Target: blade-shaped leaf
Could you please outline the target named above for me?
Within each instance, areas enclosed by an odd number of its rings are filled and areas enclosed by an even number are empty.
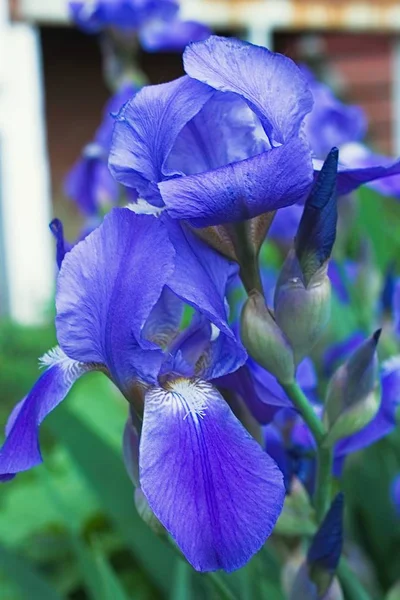
[[[28,561],[7,549],[3,546],[0,546],[0,569],[4,571],[8,578],[12,579],[20,589],[23,597],[32,600],[62,600],[58,594],[42,576],[32,567]]]
[[[133,488],[124,469],[121,456],[90,427],[62,405],[47,419],[47,425],[53,433],[67,448],[87,482],[96,494],[104,509],[146,573],[161,592],[168,593],[172,585],[172,576],[176,559],[172,551],[158,539],[139,517],[136,511],[133,500]]]

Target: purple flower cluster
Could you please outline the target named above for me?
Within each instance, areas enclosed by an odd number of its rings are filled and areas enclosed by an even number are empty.
[[[338,149],[330,149],[324,165],[314,164],[311,136],[312,95],[307,77],[286,57],[237,40],[214,37],[187,47],[184,56],[186,75],[172,82],[136,90],[129,86],[123,89],[106,109],[105,121],[67,181],[68,191],[89,215],[118,201],[118,182],[127,188],[129,205],[112,209],[99,227],[71,249],[64,244],[60,222],[53,222],[59,267],[56,297],[56,325],[58,346],[42,358],[43,373],[27,396],[15,407],[7,423],[6,440],[0,451],[0,479],[5,481],[40,463],[39,428],[46,416],[65,398],[75,381],[89,371],[99,370],[113,381],[130,404],[130,415],[124,441],[125,460],[140,497],[172,536],[189,561],[197,570],[236,569],[245,564],[271,534],[295,474],[313,489],[315,442],[285,386],[297,369],[297,382],[318,418],[323,411],[318,396],[315,369],[308,355],[329,318],[330,285],[327,268],[336,233],[336,194],[349,191],[374,178],[400,171],[400,161],[379,170],[338,165]],[[271,355],[277,357],[270,372],[245,352],[235,314],[230,319],[227,295],[238,282],[238,268],[228,253],[213,249],[250,247],[262,215],[305,200],[305,207],[293,247],[278,278],[274,298],[274,315],[263,302],[273,296],[270,289],[259,293],[266,332],[272,331]],[[382,400],[374,416],[355,432],[346,420],[346,433],[335,439],[334,455],[337,472],[345,456],[379,439],[394,427],[400,380],[399,357],[386,361],[381,371]],[[338,401],[345,398],[339,417],[354,410],[340,385],[359,386],[360,402],[371,393],[379,331],[356,352],[338,375],[329,419],[336,416]],[[160,2],[114,2],[72,3],[80,18],[90,18],[93,28],[118,25],[119,18],[137,28],[156,6],[168,12],[177,3],[167,0]],[[263,444],[256,442],[233,411],[232,396],[238,397],[254,421],[263,427]],[[344,122],[338,115],[325,126],[329,145]],[[318,534],[308,558],[311,564],[322,561]],[[341,551],[341,528],[334,544],[332,575]],[[335,359],[353,349],[353,340],[333,349]],[[341,521],[343,498],[333,504],[334,523]],[[250,237],[243,237],[243,226],[250,224]],[[107,154],[114,179],[110,178],[105,161]],[[263,343],[255,329],[255,349]],[[271,285],[271,272],[261,279]],[[352,125],[356,127],[354,115],[346,115]]]

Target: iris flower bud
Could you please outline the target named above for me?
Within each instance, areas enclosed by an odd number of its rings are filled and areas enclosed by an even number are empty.
[[[295,369],[292,349],[286,337],[277,324],[265,303],[263,296],[258,291],[253,290],[248,299],[243,309],[241,317],[241,337],[244,345],[251,356],[267,370],[283,383],[289,383],[294,380]]]
[[[329,430],[325,445],[333,445],[336,441],[359,431],[373,419],[379,407],[379,396],[377,392],[378,370],[378,363],[376,350],[381,330],[377,330],[373,335],[362,344],[352,355],[348,361],[337,369],[328,386],[325,408],[324,420]]]
[[[330,300],[331,290],[327,270],[328,262],[336,236],[337,212],[336,181],[337,175],[338,152],[335,147],[329,154],[306,203],[293,248],[289,253],[279,276],[275,292],[274,307],[276,321],[292,345],[296,365],[306,356],[317,341],[328,322],[330,314]]]
[[[344,498],[341,492],[335,498],[319,529],[315,535],[310,546],[305,563],[301,566],[294,580],[289,598],[291,600],[343,600],[343,595],[340,585],[335,577],[335,573],[339,562],[343,544],[343,520]]]

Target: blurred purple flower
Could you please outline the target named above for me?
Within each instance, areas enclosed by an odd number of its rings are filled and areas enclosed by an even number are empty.
[[[230,571],[241,567],[262,546],[269,535],[282,508],[284,497],[283,478],[276,465],[233,415],[224,399],[209,381],[235,370],[244,363],[247,354],[226,321],[225,292],[231,264],[182,226],[163,215],[135,214],[130,209],[116,209],[104,218],[103,224],[65,255],[58,279],[56,303],[56,326],[59,345],[41,360],[47,368],[29,393],[14,409],[7,424],[6,440],[0,451],[0,476],[5,480],[42,462],[38,437],[39,426],[49,412],[62,401],[75,381],[88,371],[99,370],[108,375],[143,418],[139,452],[139,470],[140,488],[154,514],[170,533],[194,568],[203,571],[219,569]],[[195,310],[192,321],[183,332],[179,329],[185,302]]]
[[[392,305],[393,315],[393,326],[395,334],[400,338],[400,280],[397,280],[394,286]]]
[[[103,120],[95,135],[94,140],[83,149],[82,154],[67,176],[65,182],[65,192],[68,197],[75,201],[81,211],[88,216],[96,215],[116,204],[120,194],[120,187],[110,173],[107,162],[111,144],[115,116],[124,104],[137,92],[137,87],[128,82],[107,103],[104,112]],[[130,187],[125,190],[131,202],[138,197]]]
[[[305,132],[313,150],[315,156],[321,159],[325,157],[332,147],[340,148],[347,142],[361,141],[364,137],[367,129],[367,120],[363,110],[357,106],[350,106],[343,103],[335,97],[331,89],[326,85],[318,81],[307,67],[302,66],[302,70],[307,78],[310,89],[313,95],[314,101],[313,110],[305,117]]]
[[[136,30],[143,26],[151,19],[163,19],[167,20],[175,17],[179,9],[179,4],[178,0],[70,0],[69,5],[70,15],[74,22],[84,31],[88,33],[96,33],[106,28],[111,27],[124,30]]]
[[[400,196],[400,160],[380,155],[374,153],[361,143],[365,136],[367,128],[366,116],[360,107],[347,105],[336,98],[328,86],[318,81],[309,69],[302,67],[314,99],[313,110],[305,117],[305,131],[312,148],[315,158],[320,160],[314,161],[316,167],[320,166],[322,160],[334,145],[340,149],[339,164],[338,192],[341,196],[349,193],[364,183],[375,189],[384,195],[395,196]]]
[[[393,503],[397,513],[400,518],[400,474],[395,477],[395,478],[392,483],[391,492]]]
[[[335,457],[340,458],[369,446],[376,442],[390,433],[396,427],[396,414],[400,401],[400,355],[396,355],[385,361],[382,366],[381,373],[381,383],[382,393],[380,406],[376,415],[371,422],[358,432],[350,436],[339,441],[335,448]]]
[[[295,411],[292,403],[275,377],[249,356],[245,365],[236,371],[228,374],[214,381],[219,387],[228,389],[240,395],[255,419],[261,424],[269,424],[283,407]],[[317,384],[315,371],[311,359],[306,358],[299,365],[297,372],[297,380],[300,386],[307,395],[312,397]]]
[[[367,336],[362,331],[357,331],[350,336],[339,342],[333,344],[325,350],[323,357],[323,366],[325,374],[329,377],[336,369],[339,363],[344,362],[362,342],[364,342]]]
[[[166,52],[181,51],[191,42],[204,40],[210,36],[211,32],[208,27],[200,23],[193,21],[182,21],[178,19],[173,19],[169,21],[155,20],[150,21],[140,30],[139,39],[142,47],[149,52],[158,52],[162,51]]]
[[[183,21],[178,18],[179,0],[74,0],[69,2],[70,16],[78,27],[87,33],[97,33],[105,29],[112,28],[129,35],[138,31],[140,42],[143,48],[149,52],[168,51],[182,51],[188,43],[205,39],[211,34],[210,30],[207,26],[191,21]]]

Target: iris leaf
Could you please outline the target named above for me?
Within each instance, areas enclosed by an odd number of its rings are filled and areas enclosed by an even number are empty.
[[[36,570],[30,565],[28,561],[7,549],[3,546],[0,546],[0,569],[4,571],[8,577],[18,586],[21,591],[22,597],[32,600],[62,600],[58,594]]]
[[[172,586],[172,575],[175,570],[175,557],[141,520],[136,511],[133,500],[133,488],[125,472],[122,461],[122,456],[94,430],[62,405],[47,419],[47,424],[52,432],[67,448],[72,458],[88,484],[96,494],[107,514],[145,572],[156,587],[163,593],[168,593]]]

